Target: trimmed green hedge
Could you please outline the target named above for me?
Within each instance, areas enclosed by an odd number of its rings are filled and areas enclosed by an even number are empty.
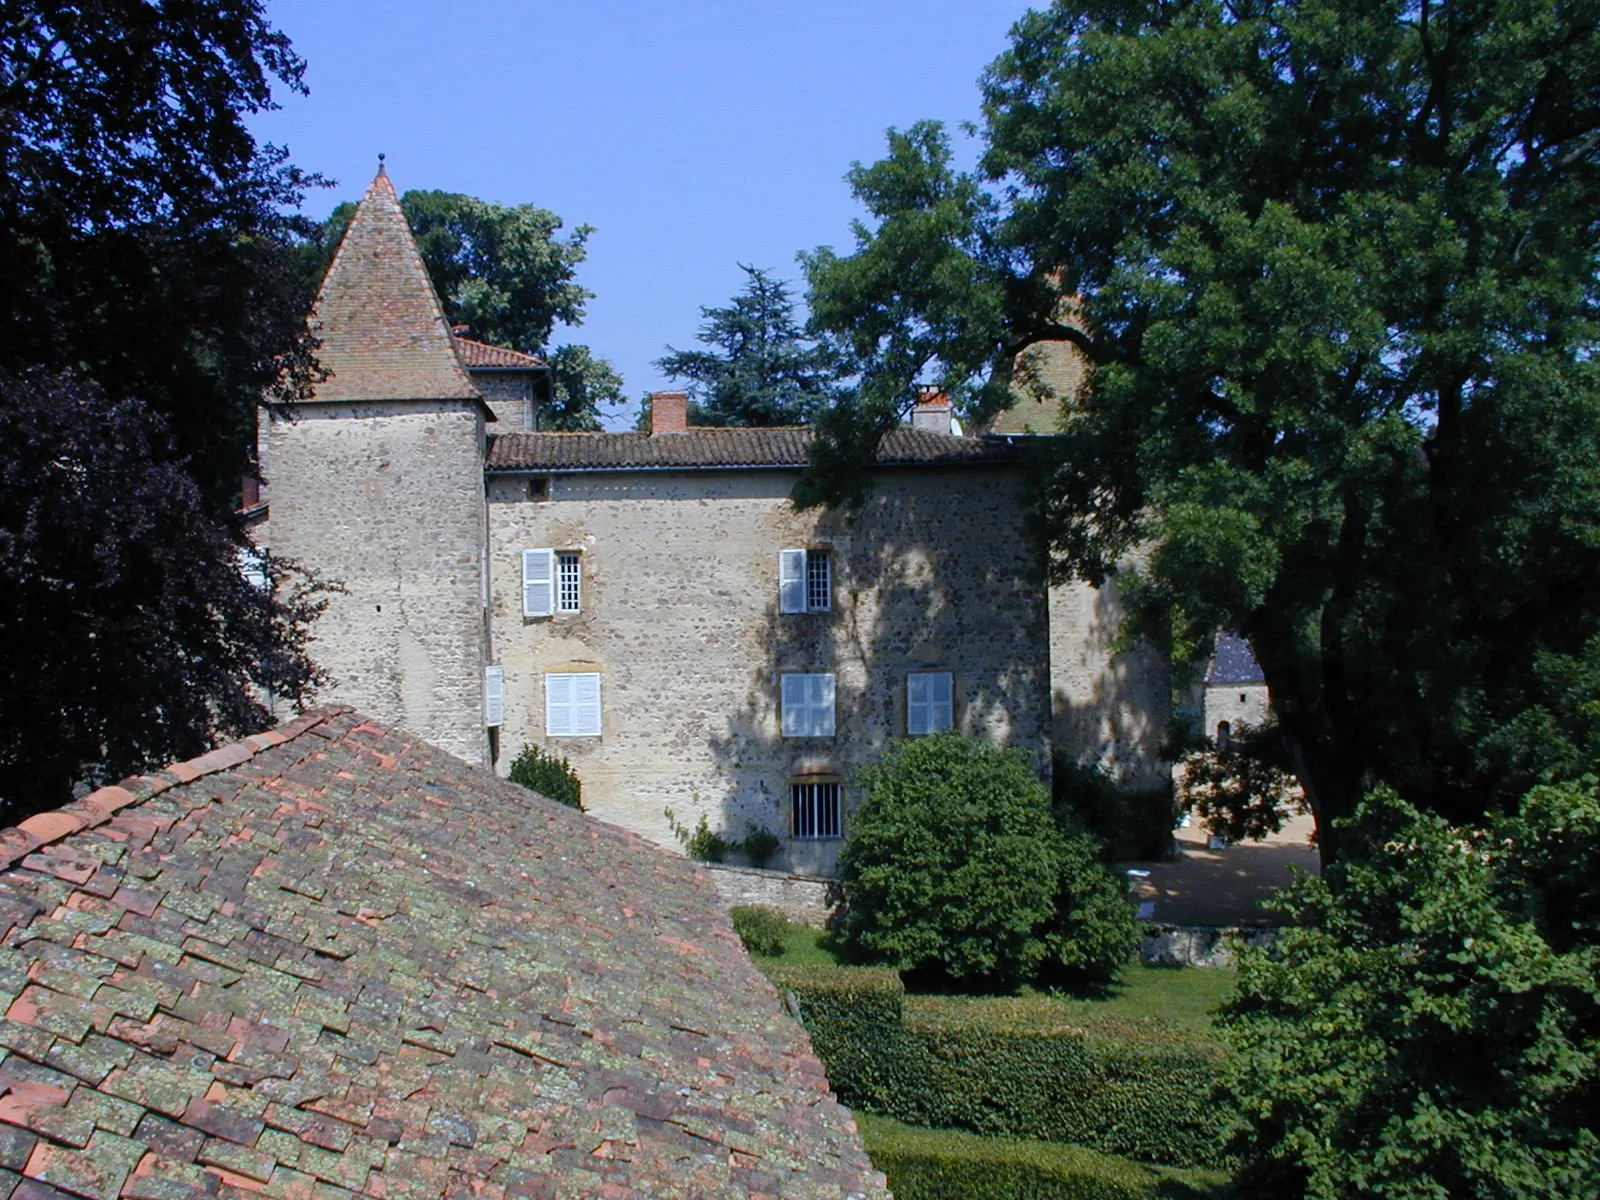
[[[1079,1147],[1035,1141],[982,1137],[957,1131],[912,1128],[888,1118],[863,1116],[858,1121],[872,1161],[886,1176],[896,1200],[1126,1200],[1175,1200],[1206,1195],[1205,1191],[1125,1160]],[[1202,1187],[1224,1181],[1219,1176],[1197,1181]]]
[[[957,1019],[939,1016],[932,1005],[920,1003],[908,1019],[900,977],[888,969],[788,967],[769,965],[770,977],[798,1009],[837,1094],[847,1105],[917,1125],[966,1129],[980,1134],[1072,1143],[1146,1162],[1197,1167],[1224,1165],[1219,1114],[1210,1098],[1219,1074],[1221,1049],[1152,1031],[1145,1041],[1096,1037],[1081,1028],[1035,1020],[1022,1025],[981,1007],[963,1011]]]

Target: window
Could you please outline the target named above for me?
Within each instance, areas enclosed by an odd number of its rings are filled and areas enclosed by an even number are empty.
[[[828,610],[832,607],[831,559],[827,550],[790,549],[779,551],[780,611],[785,614]]]
[[[522,551],[523,614],[527,616],[550,616],[554,611],[554,554],[550,549],[529,549]]]
[[[564,551],[557,554],[558,566],[558,598],[557,611],[564,613],[575,613],[581,610],[581,555],[577,552]]]
[[[907,675],[907,715],[906,730],[908,735],[930,734],[951,728],[953,724],[953,680],[950,672],[914,672]]]
[[[257,590],[264,591],[270,590],[271,582],[267,567],[267,547],[242,546],[237,550],[238,568],[248,584]]]
[[[1216,744],[1219,749],[1224,749],[1228,747],[1231,735],[1231,729],[1229,721],[1222,721],[1217,725]]]
[[[600,736],[602,732],[601,723],[600,674],[596,673],[553,673],[545,675],[546,736],[559,737]]]
[[[485,670],[485,725],[490,728],[504,724],[504,701],[503,668],[499,666],[487,666]]]
[[[781,675],[781,727],[783,737],[830,737],[835,735],[835,678],[832,673],[796,674]]]
[[[842,836],[841,784],[836,781],[821,782],[794,782],[790,783],[791,829],[795,839],[836,839]]]

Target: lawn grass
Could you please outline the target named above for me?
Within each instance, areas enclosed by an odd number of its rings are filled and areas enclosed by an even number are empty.
[[[1235,972],[1227,968],[1188,968],[1154,967],[1134,963],[1123,969],[1117,980],[1095,996],[1077,996],[1028,990],[1018,996],[909,995],[906,1004],[908,1015],[927,1022],[960,1021],[964,1012],[985,1016],[991,1028],[997,1019],[1024,1026],[1080,1025],[1097,1036],[1116,1037],[1126,1033],[1146,1040],[1159,1029],[1168,1029],[1175,1038],[1191,1036],[1209,1039],[1213,1036],[1213,1012],[1234,992]],[[784,955],[757,959],[757,963],[830,966],[841,965],[826,931],[792,923],[787,931]]]

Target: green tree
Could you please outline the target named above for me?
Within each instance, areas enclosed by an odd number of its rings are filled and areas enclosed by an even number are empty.
[[[1269,682],[1286,753],[1318,820],[1325,856],[1338,854],[1334,825],[1379,780],[1423,807],[1460,819],[1517,802],[1521,778],[1479,750],[1531,709],[1556,706],[1552,680],[1600,631],[1600,424],[1596,262],[1600,239],[1600,13],[1594,3],[1289,0],[1187,3],[1069,0],[1023,18],[983,80],[985,152],[977,174],[955,172],[943,132],[930,124],[891,136],[890,156],[849,176],[870,217],[849,257],[821,250],[806,258],[813,322],[856,359],[860,396],[826,414],[802,502],[850,500],[866,474],[854,469],[909,402],[917,375],[930,373],[977,414],[1008,402],[1015,353],[1040,339],[1069,340],[1090,358],[1093,386],[1072,413],[1041,507],[1061,568],[1100,582],[1139,544],[1153,550],[1142,595],[1182,632],[1233,628],[1249,640]],[[1069,304],[1082,326],[1057,321]]]
[[[467,326],[472,338],[544,357],[550,363],[553,392],[551,408],[541,417],[541,427],[562,430],[598,430],[600,409],[623,404],[622,381],[612,365],[582,345],[550,345],[557,325],[581,326],[587,301],[594,296],[575,280],[594,227],[580,224],[566,237],[559,236],[563,223],[554,213],[531,204],[504,206],[461,194],[430,190],[409,190],[400,199],[432,281],[451,324]],[[329,216],[306,261],[306,272],[319,280],[355,211],[355,204],[346,201]]]
[[[310,179],[248,133],[246,115],[271,107],[273,83],[301,91],[302,63],[254,0],[189,2],[8,0],[0,8],[0,421],[0,808],[5,823],[69,800],[73,784],[101,782],[205,749],[217,736],[257,729],[269,719],[261,694],[298,703],[318,677],[305,654],[305,629],[318,604],[303,586],[268,592],[250,586],[238,568],[244,538],[235,520],[240,476],[250,468],[257,405],[298,396],[314,371],[304,316],[312,296],[297,268],[298,243],[312,227],[294,212]],[[268,561],[267,569],[282,580],[289,565]]]
[[[692,422],[712,426],[781,426],[807,423],[829,397],[836,374],[823,347],[807,339],[794,317],[794,304],[785,281],[772,278],[765,269],[739,264],[747,277],[745,287],[727,307],[703,307],[699,341],[709,349],[670,351],[654,365],[673,379],[689,384]]]
[[[10,0],[0,7],[0,280],[0,367],[17,374],[39,366],[79,372],[115,399],[132,398],[163,417],[211,512],[224,514],[236,506],[240,475],[249,468],[256,408],[262,397],[290,399],[309,376],[312,361],[304,317],[312,296],[295,269],[294,243],[311,228],[294,214],[308,179],[274,146],[258,146],[245,125],[245,115],[273,107],[272,83],[302,92],[303,64],[254,0],[157,5],[137,0],[108,0],[90,5],[43,0]]]
[[[903,969],[932,972],[951,979],[1003,988],[1053,973],[1076,979],[1108,978],[1126,961],[1139,934],[1125,891],[1098,861],[1098,843],[1073,825],[1054,823],[1048,789],[1038,780],[1025,755],[947,732],[896,743],[884,761],[862,774],[867,799],[852,817],[841,863],[845,901],[839,936],[858,952]]]
[[[1225,1010],[1222,1027],[1233,1049],[1226,1086],[1238,1114],[1233,1146],[1246,1160],[1239,1182],[1245,1194],[1276,1197],[1507,1200],[1540,1195],[1585,1200],[1600,1192],[1600,886],[1600,803],[1593,777],[1580,784],[1540,787],[1529,794],[1520,814],[1466,832],[1411,807],[1382,788],[1346,823],[1343,858],[1319,878],[1303,879],[1277,903],[1291,921],[1271,949],[1244,954],[1237,997]]]

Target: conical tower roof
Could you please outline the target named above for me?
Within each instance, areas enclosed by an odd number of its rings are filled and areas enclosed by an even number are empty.
[[[333,375],[315,387],[314,400],[335,402],[413,399],[480,399],[458,355],[440,305],[391,181],[381,164],[342,240],[320,290],[311,327],[322,343],[316,357]]]

